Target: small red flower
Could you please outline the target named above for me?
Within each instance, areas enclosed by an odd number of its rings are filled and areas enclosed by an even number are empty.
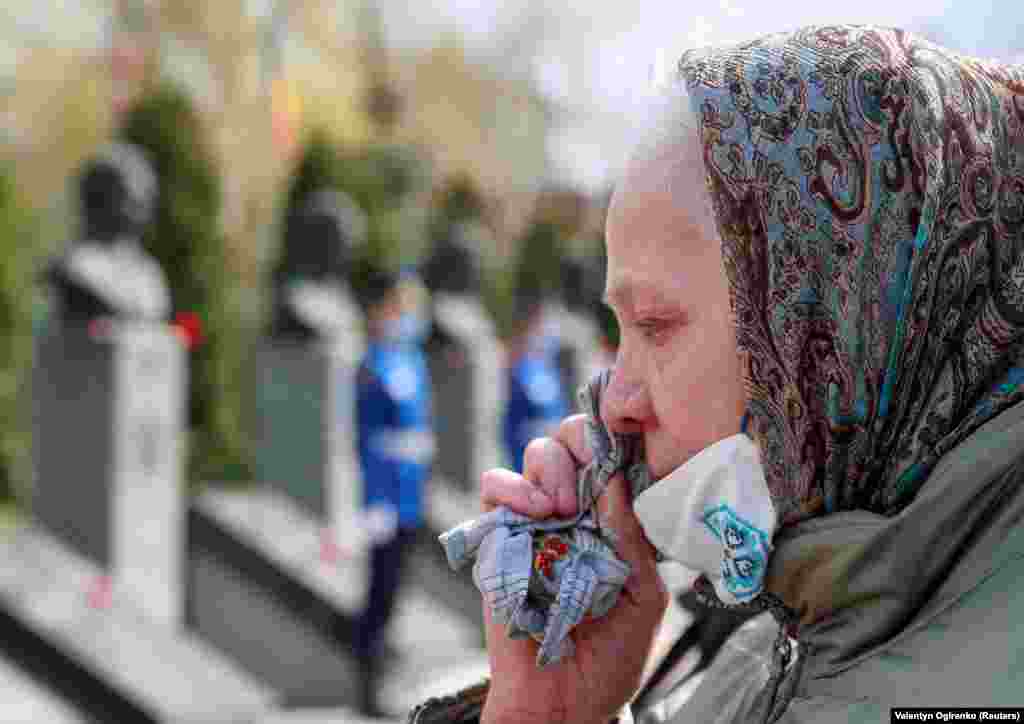
[[[545,540],[544,546],[547,551],[552,551],[556,557],[560,558],[564,556],[568,553],[568,545],[556,537],[550,537]]]
[[[188,311],[177,313],[173,322],[173,326],[188,350],[192,350],[204,341],[201,318],[193,312]]]
[[[109,609],[112,604],[112,578],[108,575],[100,575],[94,579],[87,593],[87,598],[89,606],[95,609]]]
[[[321,530],[320,541],[320,562],[330,565],[337,563],[339,556],[340,549],[335,539],[332,529],[326,527]]]
[[[90,321],[88,327],[88,332],[91,338],[95,340],[104,340],[110,337],[113,331],[113,324],[111,318],[105,316],[94,318]]]

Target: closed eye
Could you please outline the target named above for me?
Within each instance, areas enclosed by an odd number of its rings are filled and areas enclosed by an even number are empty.
[[[644,318],[636,322],[634,326],[640,330],[642,336],[648,341],[657,343],[663,339],[665,335],[669,332],[674,324],[674,320],[661,318]]]

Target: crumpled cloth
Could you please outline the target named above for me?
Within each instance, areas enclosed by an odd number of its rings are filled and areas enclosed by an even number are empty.
[[[572,518],[536,520],[501,507],[451,529],[439,537],[452,569],[458,571],[474,558],[473,577],[496,622],[506,625],[509,637],[516,639],[529,636],[541,643],[536,660],[541,669],[575,652],[569,633],[588,614],[595,619],[606,615],[615,605],[631,568],[616,555],[614,531],[602,526],[596,504],[611,478],[622,471],[630,484],[633,499],[651,484],[651,478],[643,460],[642,437],[609,432],[600,420],[600,400],[611,374],[605,370],[583,387],[579,395],[580,408],[587,413],[586,441],[595,458],[580,471],[577,494],[580,512]]]

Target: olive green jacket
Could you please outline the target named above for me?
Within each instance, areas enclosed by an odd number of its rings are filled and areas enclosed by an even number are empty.
[[[765,722],[801,724],[889,722],[891,707],[1024,707],[1024,404],[1018,404],[988,423],[944,457],[911,505],[891,519],[859,511],[816,518],[787,532],[773,553],[774,587],[803,617],[783,656],[778,656],[779,626],[770,614],[761,614],[744,625],[728,640],[696,686],[680,687],[644,712],[633,712],[637,722],[722,724]]]

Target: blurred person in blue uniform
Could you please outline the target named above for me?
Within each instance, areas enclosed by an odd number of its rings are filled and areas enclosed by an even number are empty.
[[[512,333],[508,341],[507,395],[502,434],[505,453],[513,470],[521,472],[524,452],[528,443],[535,438],[550,435],[562,419],[569,414],[569,405],[562,374],[558,363],[559,341],[546,321],[542,293],[523,286],[516,295]]]
[[[357,447],[364,485],[365,527],[370,539],[369,568],[369,588],[366,607],[358,626],[355,646],[360,669],[359,708],[367,716],[382,716],[378,695],[386,629],[391,617],[400,583],[403,563],[421,525],[423,489],[431,474],[434,454],[431,389],[427,362],[422,349],[426,328],[411,280],[402,273],[372,269],[364,279],[360,296],[366,316],[368,347],[357,376]]]

